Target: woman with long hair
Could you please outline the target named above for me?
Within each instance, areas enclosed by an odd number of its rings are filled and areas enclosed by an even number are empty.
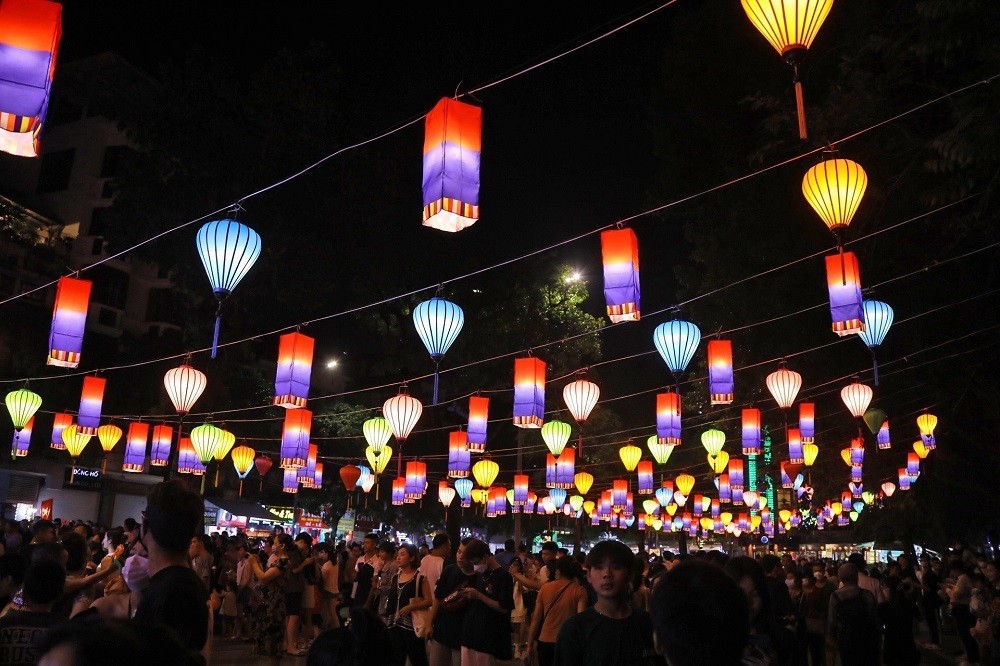
[[[279,664],[285,652],[285,589],[288,581],[289,567],[288,551],[295,548],[292,536],[282,533],[274,538],[273,554],[274,560],[265,571],[256,556],[250,556],[249,561],[257,580],[260,594],[259,604],[254,608],[251,623],[255,643],[253,649],[254,654],[269,657],[272,664]]]
[[[408,656],[412,666],[427,666],[428,660],[423,638],[416,634],[413,621],[413,612],[431,607],[432,601],[432,594],[428,580],[418,570],[418,552],[416,547],[408,543],[399,546],[396,552],[397,573],[393,577],[389,592],[388,610],[391,614],[388,624],[393,647],[394,663],[403,666]]]

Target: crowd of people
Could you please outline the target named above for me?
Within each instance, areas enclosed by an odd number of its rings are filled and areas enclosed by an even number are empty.
[[[1000,568],[967,548],[953,548],[945,558],[900,556],[887,564],[872,565],[858,552],[841,562],[770,554],[754,557],[705,550],[685,555],[636,553],[619,540],[599,541],[586,554],[572,553],[548,540],[534,550],[510,540],[494,552],[486,542],[469,536],[456,545],[442,532],[426,544],[396,543],[373,532],[358,542],[316,543],[308,533],[288,534],[279,528],[266,539],[203,533],[203,500],[178,480],[155,485],[140,518],[106,530],[85,521],[0,521],[0,664],[91,664],[121,653],[144,664],[209,664],[214,640],[247,642],[248,651],[279,664],[284,658],[302,657],[307,665],[480,666],[515,660],[525,664],[569,666],[618,664],[827,666],[918,664],[921,658],[917,639],[939,646],[943,629],[957,634],[967,663],[1000,664]]]

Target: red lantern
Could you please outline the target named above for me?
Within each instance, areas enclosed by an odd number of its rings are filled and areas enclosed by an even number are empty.
[[[856,255],[850,251],[826,256],[826,265],[833,332],[840,336],[844,336],[865,331],[864,316],[859,264]]]
[[[341,467],[339,473],[342,480],[347,491],[351,492],[355,490],[357,483],[361,476],[362,472],[357,466],[351,465],[346,465]]]
[[[732,403],[734,398],[734,379],[732,345],[731,340],[710,340],[707,347],[710,401],[712,405],[722,405]]]
[[[633,230],[628,228],[601,231],[601,240],[604,280],[604,289],[608,316],[613,323],[629,321],[636,321],[640,319],[640,299],[638,245],[636,236]]]
[[[92,284],[92,281],[66,277],[60,277],[58,284],[50,333],[47,364],[61,367],[76,368],[79,364]]]
[[[426,116],[423,155],[423,225],[444,231],[457,232],[475,223],[479,217],[479,199],[482,117],[482,109],[450,98],[442,98]]]

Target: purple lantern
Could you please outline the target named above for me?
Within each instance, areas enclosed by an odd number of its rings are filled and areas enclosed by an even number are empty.
[[[604,281],[604,291],[607,307],[607,314],[612,322],[637,321],[640,317],[640,299],[639,276],[638,245],[634,231],[628,228],[601,231],[601,239]]]

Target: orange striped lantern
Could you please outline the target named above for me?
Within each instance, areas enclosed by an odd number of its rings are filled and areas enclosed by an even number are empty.
[[[310,385],[315,342],[313,338],[297,332],[293,332],[280,336],[273,404],[291,409],[306,407]]]
[[[604,291],[609,319],[615,323],[640,320],[640,296],[638,246],[637,237],[631,228],[620,228],[601,232],[601,242],[603,265]]]
[[[423,225],[444,231],[457,232],[474,224],[479,218],[479,201],[482,113],[480,108],[453,99],[442,98],[426,116],[423,155]]]
[[[712,405],[723,405],[732,403],[734,396],[734,378],[732,344],[731,340],[710,340],[707,346],[710,400]]]
[[[67,277],[61,277],[58,282],[49,339],[47,364],[62,367],[75,368],[79,365],[92,285],[92,281]]]

